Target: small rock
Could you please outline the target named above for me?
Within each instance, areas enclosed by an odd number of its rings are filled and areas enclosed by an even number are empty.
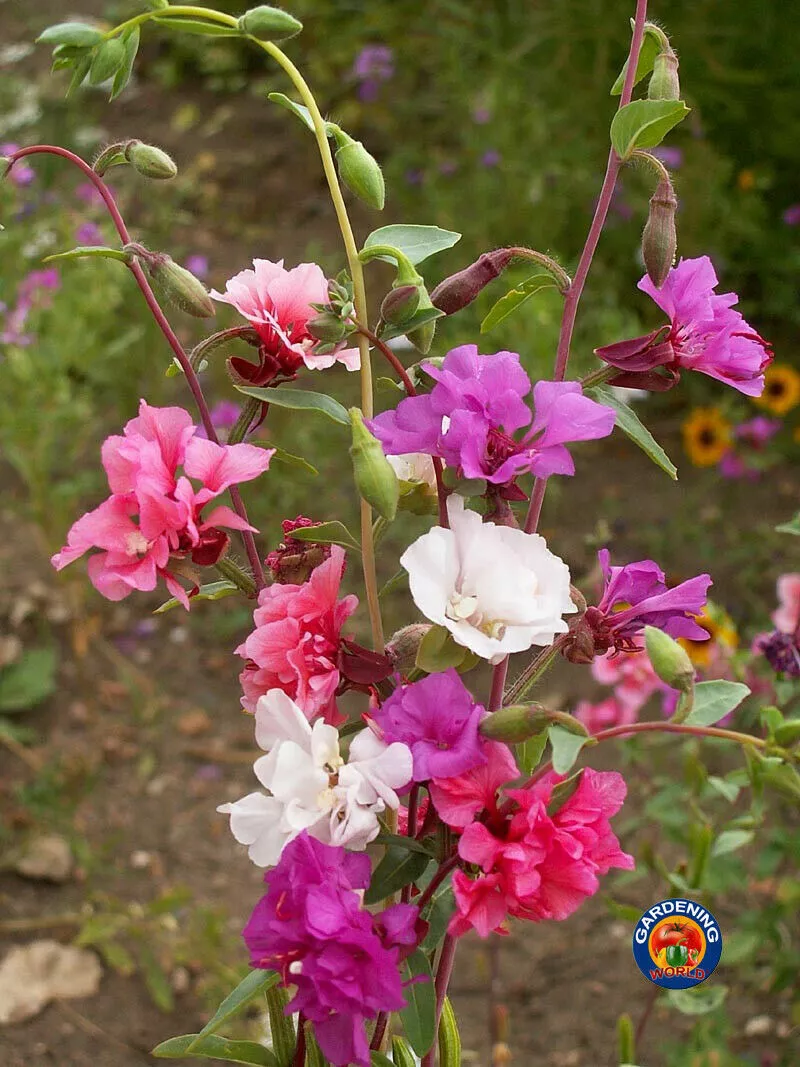
[[[179,966],[174,969],[170,977],[170,983],[174,992],[179,995],[185,993],[189,990],[191,982],[191,977],[189,972],[186,967]]]
[[[137,850],[132,853],[129,860],[130,866],[134,869],[140,870],[147,869],[151,864],[153,860],[153,854],[144,850]]]
[[[212,727],[212,722],[210,717],[206,712],[201,709],[195,709],[180,716],[177,723],[178,731],[185,736],[190,737],[197,737],[210,731]]]
[[[18,660],[22,652],[23,648],[22,642],[18,636],[14,635],[0,636],[0,669],[4,668],[9,666]]]
[[[68,714],[71,720],[80,725],[84,725],[89,722],[90,716],[89,708],[86,703],[80,700],[76,700],[71,702],[68,708]]]
[[[764,1036],[772,1031],[774,1025],[774,1021],[769,1015],[758,1015],[748,1020],[744,1028],[744,1034],[748,1037],[755,1037]]]
[[[29,879],[47,881],[60,884],[68,880],[72,872],[73,860],[69,844],[64,838],[58,835],[43,835],[32,839],[27,845],[17,861],[14,868],[17,873]]]
[[[36,1015],[52,1000],[90,996],[98,992],[102,971],[97,955],[85,949],[62,945],[52,940],[39,940],[13,948],[0,964],[0,1025],[20,1022]]]

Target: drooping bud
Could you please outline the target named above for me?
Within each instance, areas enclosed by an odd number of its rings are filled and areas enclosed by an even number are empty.
[[[643,232],[642,241],[642,254],[648,276],[657,288],[661,287],[674,263],[677,244],[675,217],[678,203],[669,176],[660,179],[650,202],[648,219]]]
[[[551,710],[536,702],[523,705],[514,705],[503,708],[486,717],[481,723],[479,729],[483,737],[512,744],[524,741],[552,725],[557,725],[574,734],[582,736],[589,736],[585,725],[568,713]]]
[[[360,496],[385,520],[392,521],[396,515],[399,498],[399,483],[396,473],[386,457],[380,443],[369,431],[364,423],[362,411],[354,406],[349,411],[352,430],[352,444],[350,448],[356,485]]]
[[[678,57],[672,48],[667,44],[665,49],[656,56],[648,88],[648,98],[652,100],[659,100],[676,101],[681,99],[678,71]]]
[[[385,199],[385,185],[383,175],[379,164],[362,143],[349,136],[346,132],[331,124],[331,130],[338,146],[336,160],[340,178],[347,188],[367,204],[377,210],[383,210]]]
[[[383,299],[380,309],[381,318],[387,323],[393,325],[401,325],[406,321],[417,311],[420,300],[420,290],[418,285],[405,284],[392,288]]]
[[[171,257],[163,253],[149,253],[144,260],[152,278],[167,297],[179,308],[192,316],[201,318],[210,317],[215,314],[215,306],[201,281],[185,268],[174,262]]]
[[[139,173],[146,177],[158,180],[166,180],[174,178],[177,174],[177,168],[174,162],[166,152],[154,146],[146,144],[138,140],[132,140],[125,148],[125,158]]]
[[[516,249],[504,248],[484,253],[470,266],[443,280],[431,293],[432,304],[446,315],[454,314],[469,305],[491,281],[499,276],[515,256]]]
[[[412,669],[415,664],[418,650],[424,637],[431,629],[431,625],[426,623],[417,623],[406,626],[395,632],[387,644],[385,650],[395,669],[400,671]]]
[[[94,85],[99,85],[113,77],[126,59],[126,45],[120,37],[112,37],[100,44],[94,54],[89,73],[89,84]]]
[[[347,334],[347,328],[338,316],[328,311],[324,311],[307,322],[306,327],[311,336],[318,340],[327,344],[336,344],[344,339]]]
[[[246,12],[238,19],[238,27],[241,33],[265,40],[278,41],[288,39],[295,36],[303,30],[303,24],[289,13],[277,8],[266,5],[261,5]]]
[[[646,651],[657,676],[670,687],[684,692],[690,691],[694,685],[695,671],[688,654],[680,644],[663,631],[651,626],[645,626],[644,631]]]

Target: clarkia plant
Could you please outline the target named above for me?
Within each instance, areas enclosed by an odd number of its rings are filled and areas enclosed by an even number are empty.
[[[668,474],[675,468],[612,385],[632,385],[661,391],[678,386],[683,372],[699,371],[751,397],[761,394],[771,349],[721,293],[708,257],[675,262],[677,203],[665,163],[651,151],[684,116],[675,54],[663,30],[647,21],[646,0],[638,0],[627,62],[613,93],[619,94],[605,178],[574,277],[543,251],[517,246],[488,252],[429,291],[422,271],[429,257],[458,243],[459,234],[429,225],[387,225],[356,241],[343,189],[380,211],[385,191],[380,166],[363,145],[323,116],[302,74],[276,42],[300,33],[301,23],[282,10],[262,5],[240,17],[160,0],[110,31],[77,22],[56,24],[41,35],[73,82],[110,83],[113,97],[125,90],[144,29],[213,34],[253,44],[286,73],[295,96],[270,95],[314,136],[343,240],[345,262],[334,280],[316,266],[260,258],[213,291],[168,256],[132,240],[103,174],[112,166],[129,166],[151,180],[170,179],[176,168],[165,152],[134,139],[108,146],[92,164],[57,146],[16,147],[5,159],[5,175],[20,181],[39,154],[54,154],[81,170],[106,207],[119,239],[113,247],[88,242],[60,258],[105,257],[129,269],[197,406],[199,424],[183,408],[140,405],[139,413],[101,447],[110,496],[76,521],[52,563],[60,570],[87,553],[91,583],[110,601],[164,587],[174,607],[236,594],[252,601],[253,629],[240,645],[242,706],[253,718],[256,790],[217,808],[264,875],[265,891],[243,931],[253,970],[202,1032],[163,1043],[157,1056],[207,1055],[264,1065],[433,1064],[459,1064],[457,1023],[447,996],[459,939],[470,930],[483,937],[508,933],[510,921],[563,921],[594,893],[610,870],[634,868],[610,822],[625,802],[626,785],[621,773],[574,766],[581,754],[604,740],[650,730],[726,739],[796,776],[788,746],[713,725],[747,696],[746,686],[696,681],[692,661],[676,639],[698,643],[709,636],[700,623],[711,578],[700,574],[671,588],[654,560],[626,563],[599,556],[605,585],[591,606],[572,584],[568,566],[536,530],[548,480],[574,475],[573,443],[606,439],[618,426]],[[635,164],[652,173],[654,190],[641,248],[647,273],[640,286],[669,320],[649,336],[597,346],[598,367],[581,381],[568,379],[571,330],[622,167]],[[305,418],[326,416],[342,427],[342,478],[352,478],[360,501],[360,531],[302,516],[280,516],[284,540],[267,554],[249,520],[240,486],[256,493],[275,453],[251,440],[273,406],[289,407]],[[447,353],[435,350],[437,320],[460,312],[510,264],[528,263],[537,271],[527,291],[554,285],[564,298],[563,320],[551,379],[532,382],[518,353],[464,345]],[[646,646],[650,686],[666,693],[669,719],[652,723],[545,707],[527,695],[556,657],[634,676]],[[386,640],[379,597],[376,544],[402,509],[429,524],[399,557],[417,614]],[[271,1003],[273,1048],[223,1041],[216,1031],[261,990]],[[209,319],[220,301],[233,306],[242,320],[185,350],[160,303],[162,294],[188,314]],[[202,371],[221,349],[237,346],[226,365],[242,408],[215,418],[204,394]],[[396,275],[375,322],[369,320],[364,268],[377,259],[391,263]],[[360,406],[347,409],[326,391],[326,371],[338,363],[361,378]],[[372,363],[384,360],[406,396],[390,411],[374,412]],[[354,68],[362,90],[392,76],[391,56],[373,49]],[[357,643],[350,628],[365,607],[371,646]],[[403,334],[419,354],[406,365],[391,341]],[[360,565],[365,604],[348,590]]]

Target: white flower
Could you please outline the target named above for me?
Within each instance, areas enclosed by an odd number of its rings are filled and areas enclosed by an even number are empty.
[[[509,653],[552,644],[555,635],[569,630],[562,616],[577,610],[570,598],[570,576],[566,563],[549,551],[542,536],[484,521],[475,511],[465,510],[463,497],[453,494],[448,499],[449,530],[436,526],[412,544],[399,560],[408,573],[411,593],[417,607],[429,620],[447,628],[455,640],[494,665]]]
[[[238,842],[248,845],[248,854],[255,864],[262,867],[276,865],[284,846],[305,829],[323,843],[363,850],[379,833],[378,815],[388,807],[395,809],[400,805],[395,790],[408,784],[412,775],[412,755],[406,745],[397,742],[387,746],[367,728],[353,738],[347,764],[340,755],[338,730],[318,718],[311,726],[300,709],[282,690],[274,689],[259,699],[256,709],[256,742],[268,753],[253,764],[256,777],[271,795],[254,792],[235,802],[218,806],[217,811],[230,815],[231,831]]]
[[[436,480],[434,467],[432,459],[429,455],[422,453],[406,453],[408,454],[392,455],[386,457],[401,482],[420,483],[426,486],[435,493],[436,489]]]

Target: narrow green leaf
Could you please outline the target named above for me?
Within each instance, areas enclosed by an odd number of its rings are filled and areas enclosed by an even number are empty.
[[[146,943],[140,942],[138,949],[139,962],[146,987],[155,1005],[163,1012],[172,1012],[175,1008],[173,991],[168,976],[153,952]]]
[[[161,1043],[153,1049],[151,1055],[160,1058],[181,1058],[187,1056],[216,1059],[259,1067],[278,1067],[275,1057],[267,1048],[260,1044],[249,1041],[239,1041],[213,1035],[203,1038],[200,1043],[196,1043],[200,1036],[196,1033],[173,1038]]]
[[[398,834],[386,833],[381,833],[375,838],[376,843],[395,847],[403,850],[420,853],[432,859],[436,858],[434,853],[424,844],[413,838]]]
[[[126,59],[126,51],[124,43],[120,38],[112,37],[105,41],[96,49],[90,70],[89,79],[91,85],[99,85],[114,77]]]
[[[133,73],[134,66],[140,43],[140,27],[137,25],[123,34],[122,39],[125,49],[124,59],[114,78],[110,97],[111,101],[115,100],[124,90],[127,86]]]
[[[735,829],[722,832],[714,843],[712,849],[712,856],[718,856],[728,854],[738,850],[751,842],[754,838],[754,831],[750,830],[737,830]]]
[[[155,16],[152,21],[158,25],[190,34],[204,36],[241,36],[240,31],[236,28],[224,26],[213,22],[207,22],[197,19],[184,18],[176,16]]]
[[[667,999],[670,1004],[683,1014],[694,1016],[707,1014],[719,1008],[724,1001],[727,994],[727,987],[723,985],[704,984],[696,987],[679,990],[667,990]]]
[[[225,580],[220,580],[201,586],[197,594],[191,598],[192,603],[201,600],[214,601],[223,599],[239,592],[239,588],[232,582]],[[155,609],[154,614],[163,614],[181,605],[177,598],[171,598]]]
[[[735,783],[713,775],[709,775],[707,781],[709,786],[716,792],[722,796],[730,803],[734,803],[738,797],[740,790],[740,786]]]
[[[491,330],[520,308],[539,291],[556,286],[555,279],[549,274],[539,272],[509,291],[495,303],[481,323],[480,332],[485,333]]]
[[[566,774],[574,764],[581,750],[589,738],[568,731],[559,726],[549,726],[547,733],[551,745],[553,769],[559,774]]]
[[[49,697],[55,690],[55,676],[57,661],[56,649],[52,647],[32,648],[23,653],[19,660],[0,670],[0,712],[9,713],[24,711],[36,706]]]
[[[365,240],[364,249],[379,245],[387,245],[397,249],[414,265],[422,262],[429,257],[454,246],[461,238],[461,233],[442,229],[436,226],[393,224],[376,229]],[[392,258],[387,255],[378,257],[388,262],[393,262]]]
[[[347,410],[337,401],[328,395],[305,390],[294,389],[286,387],[267,388],[237,385],[237,390],[244,394],[280,407],[296,410],[309,410],[316,411],[343,425],[350,426],[350,420]]]
[[[90,47],[100,44],[104,38],[103,32],[94,26],[79,22],[67,22],[54,25],[44,30],[36,40],[36,43],[44,43],[56,45],[66,45],[82,47]]]
[[[371,1063],[372,1067],[396,1067],[388,1057],[381,1053],[376,1051],[371,1051],[370,1055],[371,1057]]]
[[[611,142],[618,156],[623,160],[628,159],[635,150],[655,147],[660,144],[666,134],[684,118],[690,111],[682,101],[662,100],[637,100],[618,110],[615,115],[611,125]]]
[[[542,732],[515,746],[515,757],[521,772],[526,775],[530,775],[540,762],[548,741],[548,733],[546,729]]]
[[[266,990],[266,996],[269,1018],[272,1049],[279,1067],[289,1067],[293,1063],[297,1039],[294,1023],[291,1017],[286,1015],[284,1010],[289,1002],[289,996],[284,988],[278,985],[274,985]]]
[[[333,520],[311,527],[299,528],[293,531],[291,536],[297,540],[308,542],[324,544],[335,544],[357,552],[361,551],[360,545],[354,536],[344,524],[337,520]]]
[[[393,1036],[392,1041],[392,1062],[395,1067],[417,1067],[417,1060],[406,1041],[399,1036]]]
[[[431,857],[423,854],[393,847],[389,847],[373,873],[371,882],[364,895],[364,904],[369,905],[376,904],[400,890],[405,886],[414,882],[423,874],[431,861]]]
[[[661,49],[661,43],[657,35],[646,27],[638,59],[634,81],[634,87],[653,71],[655,60]],[[620,73],[610,91],[610,95],[615,96],[621,95],[628,68],[627,59]]]
[[[455,910],[455,899],[451,885],[447,882],[436,891],[423,916],[430,926],[421,946],[425,951],[430,952],[434,951],[442,940]]]
[[[677,469],[665,452],[640,420],[632,408],[616,395],[612,389],[600,385],[588,390],[597,401],[616,410],[616,426],[627,436],[658,466],[673,480],[677,480]]]
[[[411,316],[402,323],[395,326],[385,325],[381,333],[381,339],[387,341],[399,336],[411,334],[416,330],[444,316],[443,312],[433,306],[429,308],[420,308]]]
[[[90,69],[92,60],[91,54],[87,54],[76,61],[75,66],[71,80],[66,92],[66,97],[70,98],[83,83]]]
[[[291,467],[302,470],[314,476],[318,476],[319,472],[312,464],[302,457],[288,452],[272,443],[264,442],[263,447],[267,448],[274,449],[273,461],[278,462]]]
[[[439,1067],[461,1067],[461,1059],[462,1045],[456,1017],[449,997],[444,998],[438,1033]]]
[[[212,1035],[230,1019],[238,1014],[257,997],[264,993],[273,986],[278,984],[280,977],[276,972],[262,969],[255,969],[250,972],[220,1004],[213,1016],[197,1035],[189,1035],[196,1039],[198,1044]]]
[[[268,99],[290,112],[300,119],[303,123],[311,132],[315,132],[314,124],[309,110],[304,105],[297,103],[282,93],[278,92],[272,92],[268,94]]]
[[[775,527],[776,532],[785,533],[797,536],[800,536],[800,512],[798,512],[792,519]]]
[[[683,722],[689,725],[712,725],[739,706],[746,697],[750,695],[750,690],[745,684],[723,680],[715,680],[696,683],[694,691],[694,700],[692,710]]]
[[[61,253],[52,254],[44,258],[42,262],[64,261],[83,258],[101,258],[115,260],[127,264],[131,261],[129,255],[121,250],[103,246],[80,246]]]
[[[418,948],[400,965],[407,1004],[400,1012],[405,1037],[418,1056],[423,1057],[431,1048],[436,1036],[436,997],[430,964],[425,953]]]
[[[328,1062],[323,1055],[316,1040],[312,1023],[306,1022],[305,1026],[306,1042],[306,1052],[305,1067],[329,1067]]]

